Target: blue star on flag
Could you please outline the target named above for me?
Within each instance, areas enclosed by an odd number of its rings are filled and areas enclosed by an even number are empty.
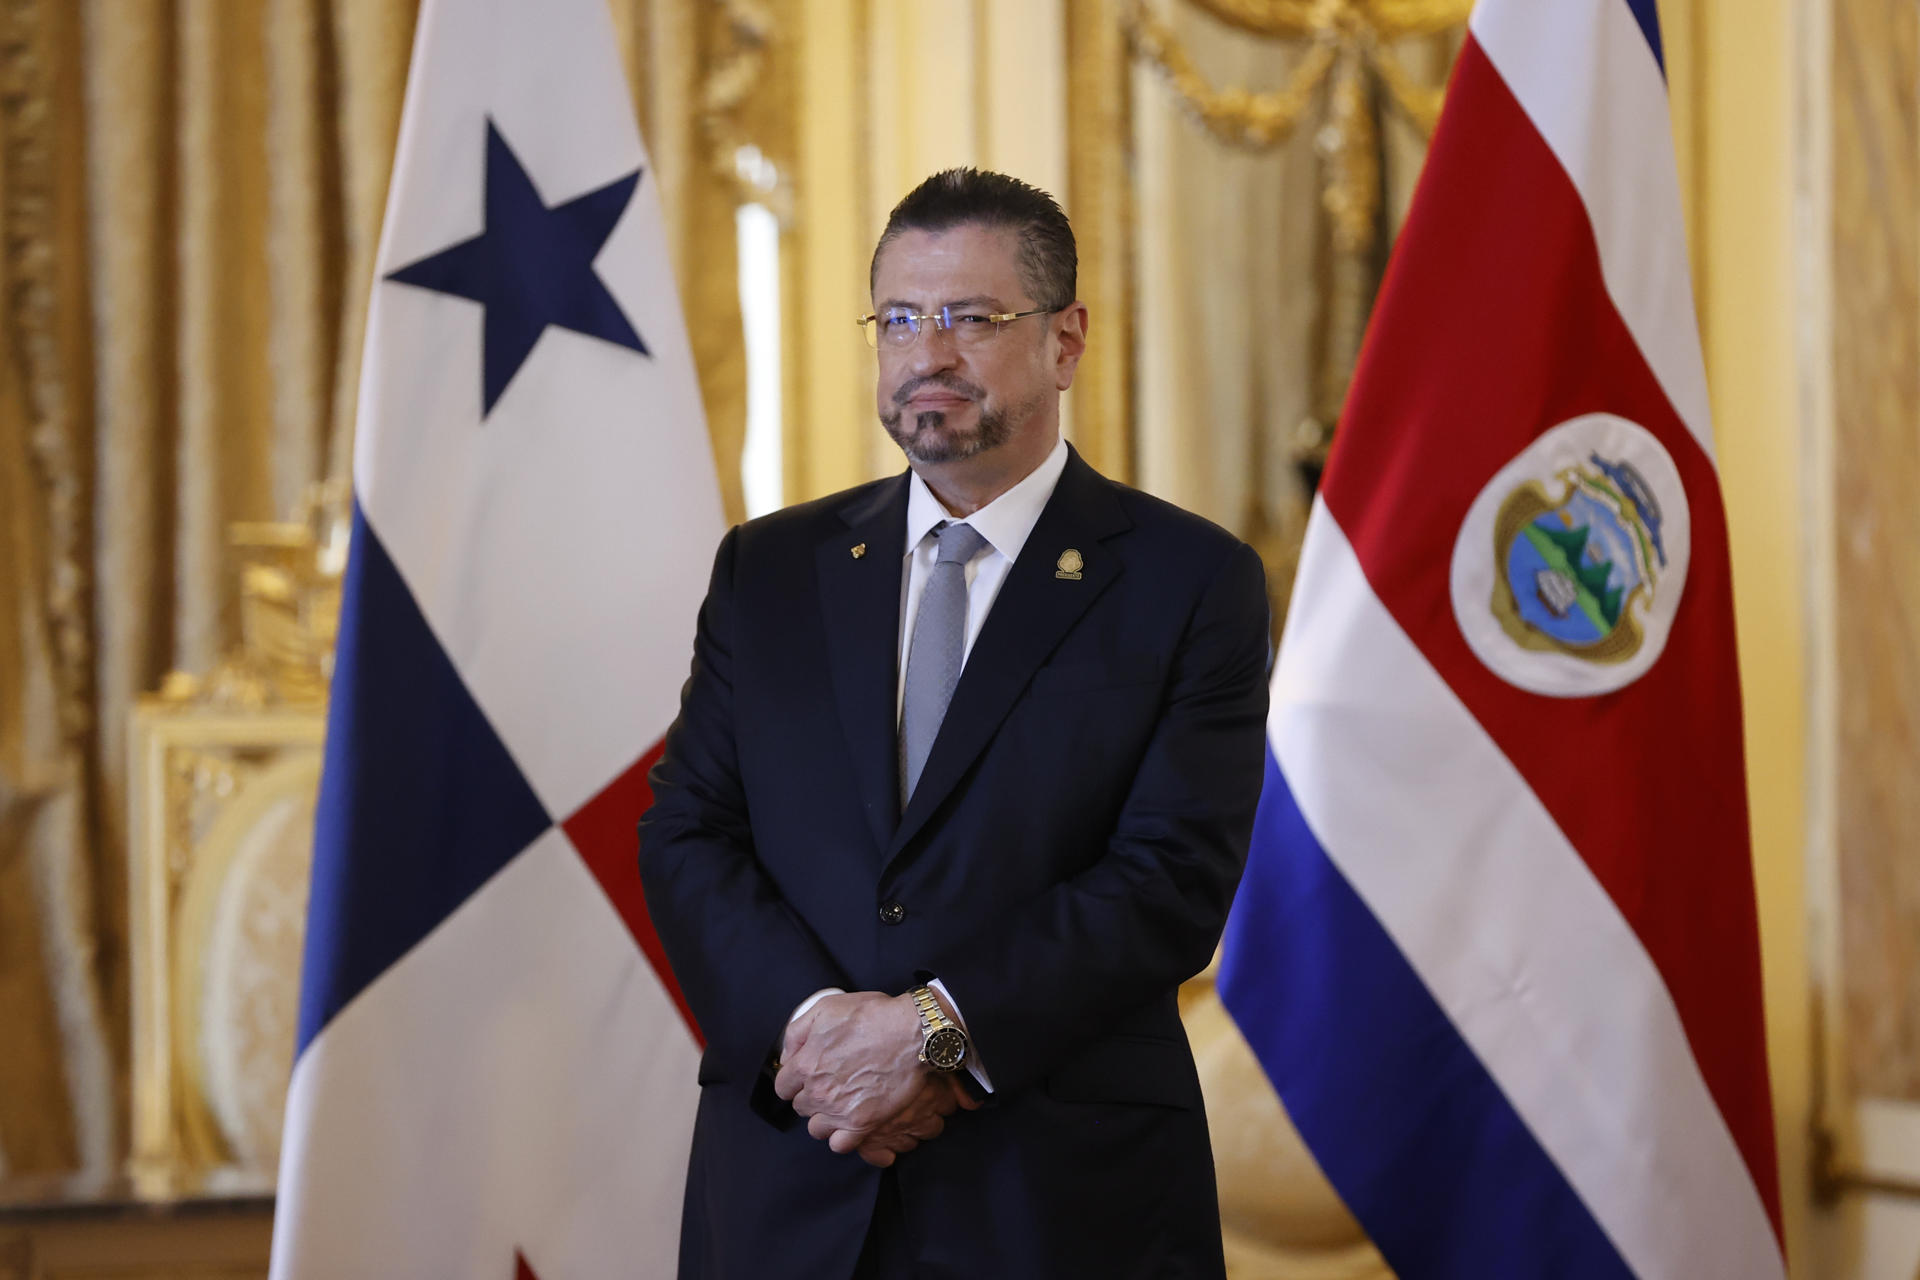
[[[391,273],[387,279],[469,299],[484,307],[483,363],[483,418],[489,414],[548,326],[556,325],[649,355],[648,349],[592,265],[625,210],[641,177],[640,169],[563,204],[549,208],[492,120],[488,119],[483,232]]]

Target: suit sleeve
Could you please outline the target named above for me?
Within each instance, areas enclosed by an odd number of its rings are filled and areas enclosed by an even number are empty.
[[[756,857],[738,760],[733,678],[734,574],[739,538],[737,527],[723,539],[697,626],[691,675],[682,692],[680,714],[668,733],[662,757],[650,775],[654,803],[640,823],[640,870],[650,916],[706,1042],[709,1059],[724,1078],[747,1085],[758,1077],[795,1007],[820,988],[848,986],[846,977],[783,897]]]
[[[1270,620],[1262,564],[1250,547],[1236,543],[1194,611],[1172,662],[1166,706],[1142,757],[1105,854],[1087,870],[970,937],[927,966],[945,982],[992,1068],[996,1091],[1022,1090],[1101,1034],[1112,1018],[1160,996],[1205,967],[1217,943],[1242,870],[1263,780]]]

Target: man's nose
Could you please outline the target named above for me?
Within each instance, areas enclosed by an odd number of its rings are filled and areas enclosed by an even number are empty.
[[[954,367],[958,361],[957,345],[953,333],[928,321],[924,325],[910,351],[910,368],[916,376],[923,376]]]

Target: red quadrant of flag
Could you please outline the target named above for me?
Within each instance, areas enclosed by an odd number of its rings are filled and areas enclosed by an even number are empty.
[[[655,745],[563,823],[563,829],[628,928],[668,992],[697,1043],[704,1047],[703,1037],[670,966],[648,912],[638,868],[638,822],[653,801],[647,775],[663,753],[664,740]]]

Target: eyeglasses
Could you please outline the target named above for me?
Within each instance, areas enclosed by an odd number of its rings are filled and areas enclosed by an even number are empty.
[[[1005,313],[991,313],[944,305],[932,314],[915,314],[906,308],[892,308],[879,313],[869,313],[858,320],[870,348],[903,349],[914,345],[925,326],[947,332],[959,347],[974,347],[991,340],[1006,323],[1033,316],[1053,314],[1061,309],[1057,307]]]

